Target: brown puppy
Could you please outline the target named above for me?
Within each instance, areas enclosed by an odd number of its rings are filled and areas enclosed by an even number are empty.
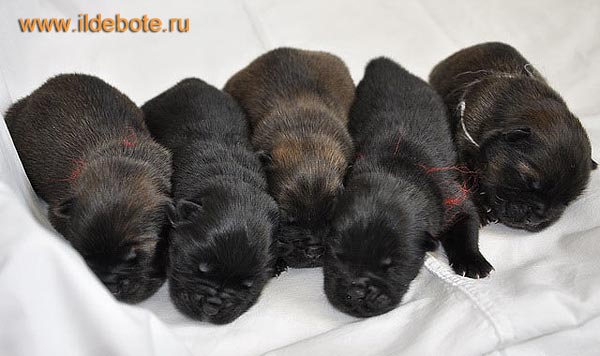
[[[171,157],[167,151],[152,140],[144,122],[141,110],[123,94],[98,78],[85,75],[72,74],[53,77],[29,96],[15,103],[6,114],[6,122],[27,174],[35,190],[49,205],[49,218],[55,228],[82,254],[89,266],[118,299],[128,302],[138,302],[152,295],[164,281],[164,242],[159,237],[165,228],[167,207],[170,202]]]
[[[533,231],[539,231],[554,223],[561,215],[567,205],[582,193],[596,164],[591,158],[591,146],[587,135],[576,116],[571,113],[560,96],[519,52],[510,46],[502,43],[484,43],[459,51],[437,65],[430,75],[430,83],[442,96],[451,113],[451,124],[454,138],[458,148],[459,160],[478,174],[479,193],[475,195],[483,222],[498,221],[508,226]]]
[[[343,186],[344,174],[353,155],[353,144],[347,129],[348,115],[354,97],[355,87],[346,65],[337,57],[327,53],[284,48],[271,51],[261,56],[231,78],[225,86],[225,91],[237,99],[248,115],[252,128],[252,142],[255,149],[261,153],[267,172],[270,192],[281,207],[282,222],[277,242],[280,255],[290,267],[310,267],[322,265],[323,238],[328,234],[336,197]]]

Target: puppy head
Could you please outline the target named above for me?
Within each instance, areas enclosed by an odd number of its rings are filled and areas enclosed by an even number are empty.
[[[264,286],[272,274],[271,264],[272,260],[269,249],[274,228],[277,217],[249,205],[235,208],[237,202],[227,197],[226,192],[201,197],[202,201],[181,200],[177,202],[175,210],[172,214],[173,226],[170,236],[170,262],[168,274],[171,298],[178,309],[192,318],[219,324],[229,323],[238,317],[256,302]],[[272,208],[276,214],[276,206],[273,201]]]
[[[164,269],[167,241],[163,238],[168,226],[166,214],[170,199],[136,178],[129,181],[119,181],[91,182],[90,177],[82,177],[73,196],[61,203],[50,206],[50,218],[54,225],[83,257],[90,268],[117,299],[129,303],[139,302],[149,297],[163,284],[165,276]]]
[[[321,266],[324,252],[323,240],[329,232],[331,220],[339,193],[343,190],[342,179],[344,175],[346,164],[339,151],[327,149],[323,144],[316,144],[311,146],[290,144],[283,149],[275,150],[265,166],[267,170],[271,192],[275,199],[279,203],[281,220],[276,243],[278,254],[290,267],[299,268]]]
[[[495,120],[496,126],[485,134],[481,142],[479,194],[480,204],[483,208],[484,221],[498,221],[510,227],[534,231],[540,231],[557,221],[569,203],[576,199],[583,191],[588,183],[590,172],[597,165],[591,158],[591,150],[588,137],[577,119],[569,112],[564,104],[553,100],[542,100],[504,110],[503,118]]]
[[[334,220],[334,227],[331,235],[327,240],[324,267],[324,284],[327,297],[336,308],[348,314],[359,317],[368,317],[386,313],[397,306],[408,289],[411,281],[416,277],[424,261],[425,253],[433,244],[425,233],[417,231],[414,227],[414,218],[393,203],[384,203],[366,195],[362,196],[346,193],[340,198],[339,209]]]
[[[332,190],[328,185],[332,179],[325,176],[317,176],[315,177],[300,177],[295,179],[294,186],[283,190],[280,196],[281,222],[276,243],[278,254],[290,267],[300,268],[321,266],[324,252],[323,241],[328,234],[338,192],[338,189]]]

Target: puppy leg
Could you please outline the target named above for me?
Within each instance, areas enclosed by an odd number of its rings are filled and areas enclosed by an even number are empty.
[[[441,237],[440,239],[449,259],[450,265],[457,274],[471,278],[479,278],[486,277],[493,269],[492,265],[487,261],[479,251],[478,240],[478,233],[479,223],[476,215],[463,213],[455,219],[455,221]]]

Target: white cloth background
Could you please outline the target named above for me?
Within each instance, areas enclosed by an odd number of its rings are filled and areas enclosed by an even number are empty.
[[[0,124],[0,356],[61,355],[334,355],[481,355],[597,355],[600,349],[600,172],[594,172],[588,190],[553,227],[535,235],[494,225],[481,230],[481,249],[496,269],[488,279],[476,281],[453,275],[442,253],[431,253],[401,306],[385,315],[365,320],[348,317],[330,306],[323,295],[321,269],[290,270],[268,284],[257,305],[230,325],[216,326],[188,320],[173,308],[164,286],[155,296],[135,307],[116,302],[90,273],[80,257],[49,228],[40,201],[33,195],[2,119]],[[357,83],[369,58],[387,55],[425,79],[434,64],[460,48],[484,41],[505,41],[517,47],[547,78],[580,117],[591,138],[596,161],[600,161],[600,1],[434,1],[262,0],[178,1],[58,0],[41,2],[0,0],[0,114],[12,103],[31,92],[51,76],[64,72],[80,72],[98,75],[141,104],[185,77],[197,76],[219,87],[235,72],[264,51],[283,45],[330,51],[345,59]],[[26,17],[76,17],[80,13],[130,17],[190,17],[190,33],[100,33],[20,33],[16,19]]]

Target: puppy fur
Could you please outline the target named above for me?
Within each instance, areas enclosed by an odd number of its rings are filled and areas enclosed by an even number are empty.
[[[96,77],[78,74],[66,74],[53,77],[29,96],[15,103],[6,114],[6,122],[22,162],[34,189],[49,205],[49,218],[54,227],[77,249],[97,276],[119,300],[132,303],[145,299],[155,292],[164,282],[165,239],[161,238],[167,223],[166,216],[170,192],[171,157],[167,151],[152,140],[143,120],[142,112],[134,103],[116,89]]]
[[[514,47],[501,43],[484,43],[458,51],[437,65],[430,75],[430,83],[442,96],[451,114],[450,120],[453,134],[459,153],[459,161],[479,173],[479,189],[475,196],[482,222],[500,222],[510,227],[534,231],[542,230],[558,220],[567,205],[577,198],[584,190],[588,182],[591,170],[598,166],[591,158],[591,147],[587,134],[575,115],[570,112],[561,96],[553,90],[535,68]]]
[[[176,208],[171,214],[173,225],[170,235],[170,246],[168,276],[171,297],[178,309],[192,318],[220,324],[231,322],[253,305],[272,274],[271,264],[274,259],[269,251],[278,222],[278,208],[274,200],[268,195],[266,178],[260,162],[248,139],[248,123],[241,108],[231,96],[198,79],[191,78],[184,80],[145,104],[142,108],[152,135],[162,144],[172,151],[174,168],[172,182]]]
[[[353,144],[347,130],[348,113],[354,98],[355,87],[345,64],[337,57],[327,53],[285,48],[280,48],[264,54],[231,78],[224,89],[238,100],[248,115],[252,128],[252,144],[261,154],[266,169],[270,192],[281,208],[281,228],[277,240],[279,253],[286,264],[292,267],[313,267],[322,265],[323,239],[328,233],[337,195],[343,186],[343,179],[349,162],[353,155]]]
[[[492,268],[479,251],[478,244],[479,221],[477,211],[470,199],[468,191],[459,181],[455,150],[452,142],[444,104],[436,92],[422,80],[412,75],[390,59],[378,58],[368,63],[363,80],[358,85],[356,97],[350,116],[350,131],[357,146],[357,157],[347,178],[345,192],[340,196],[333,222],[333,234],[328,238],[324,266],[324,284],[327,297],[335,307],[348,314],[360,317],[367,317],[385,313],[398,305],[422,266],[426,251],[436,247],[438,239],[442,242],[454,272],[473,278],[486,277]]]

